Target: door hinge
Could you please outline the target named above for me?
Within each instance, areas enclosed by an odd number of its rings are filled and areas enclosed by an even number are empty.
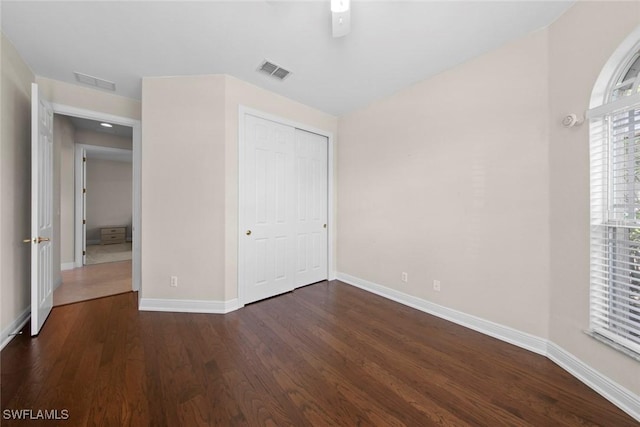
[[[83,256],[86,255],[86,251],[83,250]]]
[[[85,157],[83,157],[83,162],[86,162],[87,158]]]
[[[83,219],[83,222],[81,223],[86,224],[86,219]]]
[[[83,193],[86,193],[86,188],[83,188]]]

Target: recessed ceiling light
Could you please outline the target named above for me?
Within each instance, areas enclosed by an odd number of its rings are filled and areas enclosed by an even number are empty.
[[[103,122],[101,123],[100,124],[100,125],[107,128],[111,128],[113,127],[112,125],[108,123]]]

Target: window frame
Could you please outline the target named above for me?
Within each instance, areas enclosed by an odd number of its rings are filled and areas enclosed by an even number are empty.
[[[604,91],[597,91],[597,83],[592,96],[592,109],[586,114],[590,121],[590,281],[589,304],[589,335],[640,361],[640,306],[634,302],[635,291],[640,294],[640,261],[632,261],[640,258],[640,239],[636,240],[631,236],[635,233],[640,234],[640,194],[635,188],[640,186],[640,127],[632,127],[623,140],[631,139],[631,166],[627,158],[626,143],[623,144],[623,158],[627,165],[622,166],[614,160],[619,160],[620,138],[616,139],[614,122],[624,113],[629,114],[629,123],[634,124],[638,123],[636,116],[640,111],[640,71],[631,85],[635,90],[628,95],[613,97],[615,90],[623,84],[622,80],[640,57],[640,42],[636,41],[632,50],[613,68],[610,60],[603,72],[608,69],[610,74]],[[631,194],[634,211],[632,220],[624,215],[620,218],[616,206],[621,202],[614,200],[622,192],[625,206]],[[630,175],[633,182],[630,189],[618,190],[621,171],[628,186]],[[629,296],[620,298],[621,292]],[[627,311],[620,314],[620,307]],[[598,96],[602,102],[597,106]],[[618,239],[619,234],[626,236]]]

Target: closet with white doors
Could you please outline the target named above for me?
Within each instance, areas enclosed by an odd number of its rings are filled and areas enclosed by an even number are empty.
[[[240,186],[239,215],[240,226],[239,259],[239,287],[242,305],[290,291],[296,288],[327,279],[328,247],[327,211],[328,189],[328,137],[246,113],[240,139]]]

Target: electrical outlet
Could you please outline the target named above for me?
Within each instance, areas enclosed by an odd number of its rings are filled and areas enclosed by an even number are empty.
[[[401,281],[405,283],[408,283],[408,273],[404,272],[402,272],[401,275]]]
[[[433,288],[434,290],[439,292],[441,289],[441,282],[438,280],[434,280],[433,283]]]
[[[170,286],[173,287],[177,287],[178,285],[178,277],[176,276],[171,276],[170,279]]]

